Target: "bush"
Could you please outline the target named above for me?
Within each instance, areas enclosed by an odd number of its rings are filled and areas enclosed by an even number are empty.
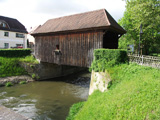
[[[20,58],[20,62],[30,63],[34,64],[38,64],[39,63],[33,55],[28,55],[30,56],[22,57]],[[35,67],[33,65],[30,66]]]
[[[0,77],[14,76],[23,75],[27,74],[27,73],[24,68],[22,68],[19,64],[19,59],[17,58],[12,58],[0,57]]]
[[[33,72],[32,77],[34,79],[36,79],[36,76]]]
[[[28,74],[24,67],[21,66],[23,65],[19,65],[24,63],[26,64],[30,64],[32,65],[33,63],[33,68],[35,64],[38,64],[38,62],[31,54],[30,56],[22,57],[0,57],[0,77],[4,77],[15,76],[24,75]],[[37,78],[38,80],[38,75]]]
[[[95,50],[94,51],[94,59],[90,68],[90,71],[93,70],[96,72],[101,71],[105,71],[105,69],[109,67],[114,67],[112,66],[117,65],[123,63],[128,63],[129,59],[128,60],[127,52],[126,50],[116,49],[97,49]]]
[[[4,85],[7,87],[13,86],[14,85],[10,82],[8,82]]]
[[[26,84],[28,82],[24,81],[20,81],[19,85],[20,84]]]
[[[3,57],[22,57],[27,56],[31,54],[31,49],[0,49],[0,56]]]

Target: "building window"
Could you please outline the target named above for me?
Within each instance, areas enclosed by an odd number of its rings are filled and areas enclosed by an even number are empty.
[[[19,38],[24,38],[24,34],[16,33],[16,37]]]
[[[9,43],[4,43],[4,48],[7,48],[5,49],[9,48]]]
[[[56,55],[62,55],[61,51],[59,49],[59,45],[56,45],[56,50],[54,51]]]
[[[2,27],[6,28],[8,26],[4,23],[2,23]]]
[[[8,24],[4,21],[2,20],[0,20],[0,27],[7,28],[9,28]]]
[[[8,37],[9,36],[9,32],[4,32],[4,36]]]
[[[56,45],[56,50],[59,50],[59,45]]]

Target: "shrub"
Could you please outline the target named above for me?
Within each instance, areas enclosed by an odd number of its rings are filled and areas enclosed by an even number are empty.
[[[4,85],[7,87],[13,86],[14,85],[10,82],[8,82]]]
[[[23,62],[27,63],[38,64],[39,63],[35,58],[33,55],[30,55],[23,58],[20,58],[20,61]],[[30,67],[34,67],[32,64]]]
[[[32,77],[34,80],[36,77],[36,76],[33,72]]]
[[[105,69],[109,67],[114,67],[112,66],[117,65],[123,63],[128,63],[128,59],[127,52],[125,50],[117,49],[98,49],[94,50],[94,59],[90,68],[90,71],[93,70],[97,72],[100,71],[105,71]]]
[[[27,56],[31,54],[31,49],[0,49],[0,56],[3,57],[22,57]]]
[[[32,78],[37,80],[41,78],[40,77],[34,73],[32,74]]]
[[[26,84],[28,82],[24,81],[20,81],[19,85],[20,84]]]
[[[0,77],[13,76],[23,75],[27,74],[27,73],[24,68],[22,68],[19,64],[19,59],[17,58],[12,58],[0,57]]]

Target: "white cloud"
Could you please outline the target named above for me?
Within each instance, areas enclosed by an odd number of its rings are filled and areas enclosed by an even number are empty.
[[[79,4],[73,0],[67,1],[69,0],[63,0],[59,1],[55,0],[39,0],[37,5],[35,7],[35,12],[49,14],[51,14],[55,16],[65,15],[69,13],[72,13],[79,12],[83,11],[83,9],[87,10],[87,6],[86,8],[82,8],[85,6]]]
[[[90,10],[100,9],[105,8],[113,17],[114,18],[117,20],[122,17],[125,9],[125,2],[121,0],[77,0],[79,3],[80,4],[86,5],[84,6],[86,7]]]

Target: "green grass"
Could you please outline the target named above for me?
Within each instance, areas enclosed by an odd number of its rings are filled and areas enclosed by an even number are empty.
[[[148,67],[141,66],[134,64],[132,64],[128,65],[124,64],[122,65],[116,66],[107,70],[110,74],[113,81],[111,86],[107,92],[102,93],[98,91],[95,91],[82,106],[80,106],[79,112],[74,116],[70,119],[75,120],[159,120],[160,118],[160,70]],[[73,106],[70,111],[74,110],[74,106]]]
[[[69,116],[68,114],[67,120],[73,120],[76,115],[82,107],[84,103],[85,102],[80,102],[78,103],[77,103],[73,105],[71,110],[70,111]]]
[[[19,64],[19,59],[17,58],[10,58],[0,57],[0,77],[14,76],[27,74],[24,68],[22,68]]]
[[[16,76],[21,75],[26,75],[27,73],[23,67],[21,67],[19,63],[22,62],[37,64],[38,63],[34,57],[32,56],[28,56],[24,57],[14,57],[16,58],[10,57],[0,57],[0,77]]]
[[[22,62],[25,62],[34,64],[38,64],[39,62],[32,56],[34,55],[29,55],[31,56],[27,56],[23,58],[24,57],[20,58],[21,63]]]

